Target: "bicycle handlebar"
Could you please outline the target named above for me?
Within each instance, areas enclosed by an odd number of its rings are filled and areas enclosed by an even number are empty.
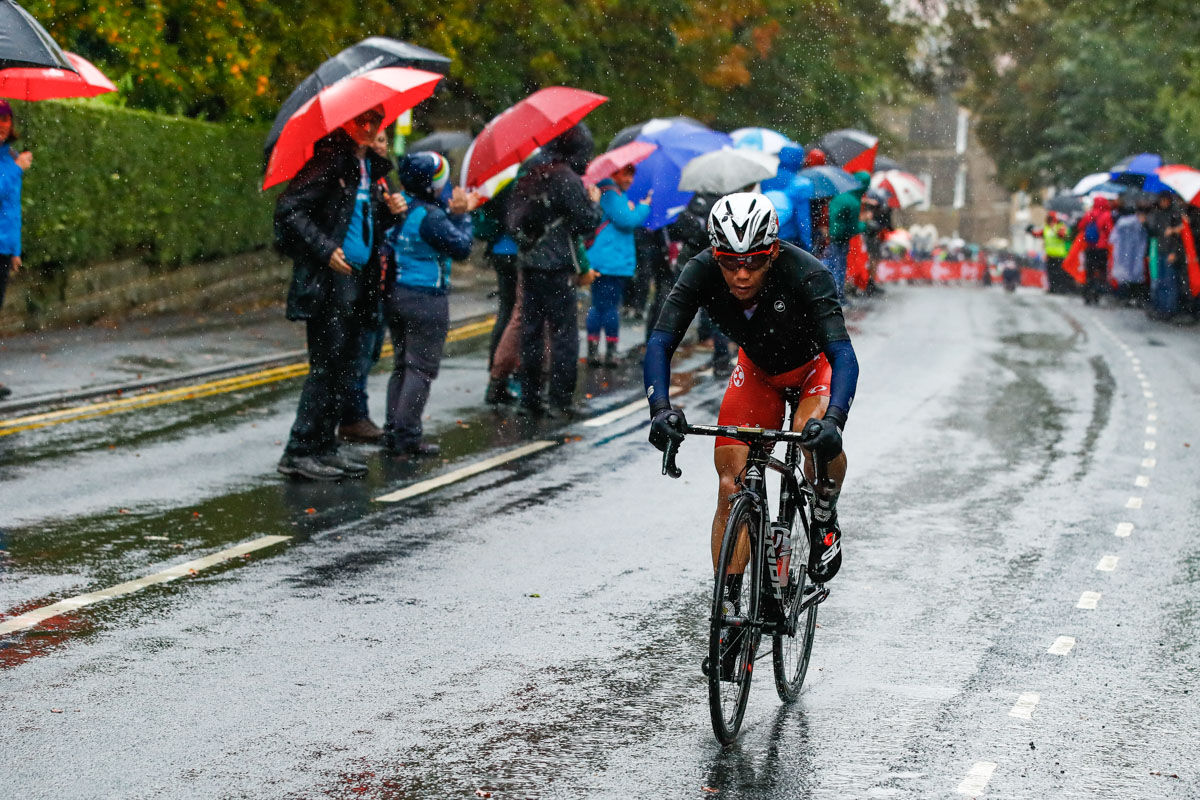
[[[741,441],[750,446],[765,442],[775,443],[782,442],[795,443],[803,445],[804,441],[803,433],[750,427],[711,425],[686,425],[683,433],[735,439]],[[681,441],[670,440],[663,454],[662,474],[678,479],[683,472],[677,467],[675,460]]]

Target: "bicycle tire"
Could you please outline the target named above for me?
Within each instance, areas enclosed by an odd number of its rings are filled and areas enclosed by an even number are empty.
[[[724,579],[734,555],[742,530],[747,534],[750,546],[750,555],[742,585],[741,598],[746,611],[743,616],[750,622],[758,621],[762,578],[758,511],[751,499],[743,497],[734,502],[723,537],[715,579],[710,619],[708,674],[710,716],[715,736],[724,745],[732,743],[738,735],[747,705],[760,633],[757,627],[747,627],[737,641],[738,652],[735,658],[732,681],[722,680],[722,640],[725,596]],[[726,690],[731,692],[731,697],[723,697]]]
[[[785,616],[795,627],[795,636],[789,636],[785,633],[775,633],[772,643],[772,663],[777,693],[784,704],[794,702],[800,695],[809,664],[815,632],[818,605],[814,604],[805,611],[803,620],[799,619],[799,608],[810,584],[807,578],[807,566],[811,544],[809,533],[809,524],[804,507],[800,506],[793,511],[792,537],[792,552],[789,573],[789,599],[784,608]]]

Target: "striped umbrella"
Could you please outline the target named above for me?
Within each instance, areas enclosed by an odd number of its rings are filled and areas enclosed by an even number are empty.
[[[912,174],[898,170],[889,170],[884,172],[876,173],[871,180],[871,188],[884,188],[892,194],[888,203],[894,207],[905,208],[924,202],[927,196],[928,189],[921,180]]]
[[[1189,203],[1200,206],[1200,172],[1189,166],[1178,164],[1162,166],[1156,172],[1159,180]]]

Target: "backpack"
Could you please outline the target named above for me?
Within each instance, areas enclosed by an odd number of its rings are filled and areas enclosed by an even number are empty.
[[[556,220],[552,219],[552,213],[550,197],[543,182],[535,174],[520,177],[511,194],[505,216],[505,226],[517,243],[522,252],[532,249],[546,234]]]
[[[1094,246],[1098,244],[1100,240],[1100,232],[1096,221],[1093,217],[1087,223],[1084,230],[1084,241],[1090,246]]]

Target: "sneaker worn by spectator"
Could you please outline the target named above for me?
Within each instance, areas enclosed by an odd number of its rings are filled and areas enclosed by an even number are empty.
[[[367,416],[348,424],[344,423],[339,426],[338,437],[341,441],[349,442],[373,444],[380,442],[384,433],[382,429]]]
[[[364,477],[368,471],[367,463],[337,451],[318,456],[317,460],[323,464],[341,470],[349,477],[358,478]]]
[[[509,389],[507,379],[493,378],[489,380],[485,395],[485,402],[489,405],[512,405],[517,401],[517,397]]]
[[[10,388],[0,383],[0,400],[4,400],[12,394],[12,392]]]
[[[384,445],[384,451],[389,455],[399,456],[432,457],[440,455],[440,446],[434,443],[418,440],[406,442],[396,442],[385,436]]]
[[[317,481],[339,481],[352,476],[348,472],[340,468],[324,462],[316,456],[310,455],[292,455],[285,452],[277,466],[277,471],[285,476],[302,478]]]

